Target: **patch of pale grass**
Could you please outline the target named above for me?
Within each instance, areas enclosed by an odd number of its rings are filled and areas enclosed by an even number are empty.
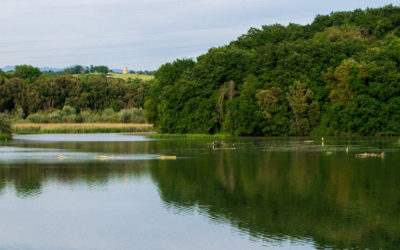
[[[14,128],[20,128],[39,127],[43,129],[47,129],[68,128],[130,128],[145,129],[145,128],[149,129],[153,127],[151,124],[133,123],[18,123],[13,125]]]

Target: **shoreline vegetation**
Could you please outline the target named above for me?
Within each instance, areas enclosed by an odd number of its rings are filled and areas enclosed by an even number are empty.
[[[0,119],[0,142],[3,141],[7,141],[11,139],[12,139],[11,130],[11,126],[9,122],[3,119]]]
[[[40,112],[31,114],[24,118],[23,110],[20,108],[11,114],[7,113],[1,113],[0,118],[7,120],[14,124],[17,123],[133,123],[137,124],[146,122],[142,109],[133,108],[127,109],[123,109],[116,113],[112,108],[108,108],[102,111],[95,112],[90,110],[84,110],[80,112],[77,112],[76,109],[70,106],[64,106],[62,110],[40,111]]]
[[[152,124],[140,123],[16,123],[11,126],[11,131],[16,134],[37,134],[60,133],[121,133],[144,132],[153,132],[154,130]]]
[[[179,59],[161,66],[154,72],[142,72],[145,76],[133,79],[128,74],[121,80],[121,74],[111,73],[106,66],[77,66],[63,70],[62,75],[46,73],[30,65],[18,65],[13,72],[0,72],[0,118],[16,123],[152,123],[156,132],[170,138],[188,134],[188,136],[209,134],[213,135],[226,134],[239,136],[400,136],[400,55],[400,6],[388,5],[380,8],[357,9],[353,11],[334,12],[329,15],[318,15],[311,24],[265,25],[258,29],[254,28],[227,45],[211,49],[196,59]],[[63,128],[51,129],[31,127],[31,132],[70,131],[122,131],[127,128]],[[27,132],[29,128],[25,127],[20,132]]]

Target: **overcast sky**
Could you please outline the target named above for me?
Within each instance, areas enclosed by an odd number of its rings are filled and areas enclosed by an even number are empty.
[[[317,14],[328,14],[332,11],[371,7],[379,7],[389,4],[400,5],[400,0],[337,0],[333,1],[315,0],[0,0],[0,68],[7,65],[28,64],[39,66],[62,67],[76,64],[87,65],[106,65],[112,68],[121,68],[125,66],[133,70],[155,69],[162,64],[178,58],[193,58],[206,52],[209,48],[225,45],[247,31],[251,27],[261,27],[261,25],[277,23],[286,24],[290,22],[303,24],[310,23]]]

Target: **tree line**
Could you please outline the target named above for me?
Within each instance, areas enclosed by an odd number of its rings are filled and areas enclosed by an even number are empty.
[[[267,25],[259,29],[252,28],[248,32],[226,46],[211,49],[205,54],[198,57],[196,61],[189,59],[182,59],[162,65],[155,73],[155,82],[151,85],[145,105],[146,118],[155,125],[159,131],[166,133],[228,133],[242,135],[400,135],[400,7],[390,5],[380,8],[363,10],[359,9],[349,12],[336,12],[329,15],[318,15],[311,24]]]
[[[119,79],[111,79],[101,74],[88,74],[76,76],[69,75],[59,76],[52,78],[42,74],[39,69],[32,66],[24,65],[16,66],[15,72],[0,72],[0,112],[16,113],[23,118],[38,112],[45,112],[49,113],[57,110],[61,110],[65,107],[71,107],[77,112],[88,111],[98,113],[106,109],[111,109],[114,111],[133,109],[142,109],[150,84],[142,80],[136,79],[126,81]]]

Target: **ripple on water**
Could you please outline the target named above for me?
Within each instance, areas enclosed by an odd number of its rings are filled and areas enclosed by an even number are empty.
[[[78,162],[97,161],[119,161],[123,160],[127,161],[132,160],[148,160],[155,159],[160,155],[150,154],[110,154],[98,153],[78,152],[64,151],[56,149],[32,148],[6,147],[0,147],[0,163],[50,163]]]

